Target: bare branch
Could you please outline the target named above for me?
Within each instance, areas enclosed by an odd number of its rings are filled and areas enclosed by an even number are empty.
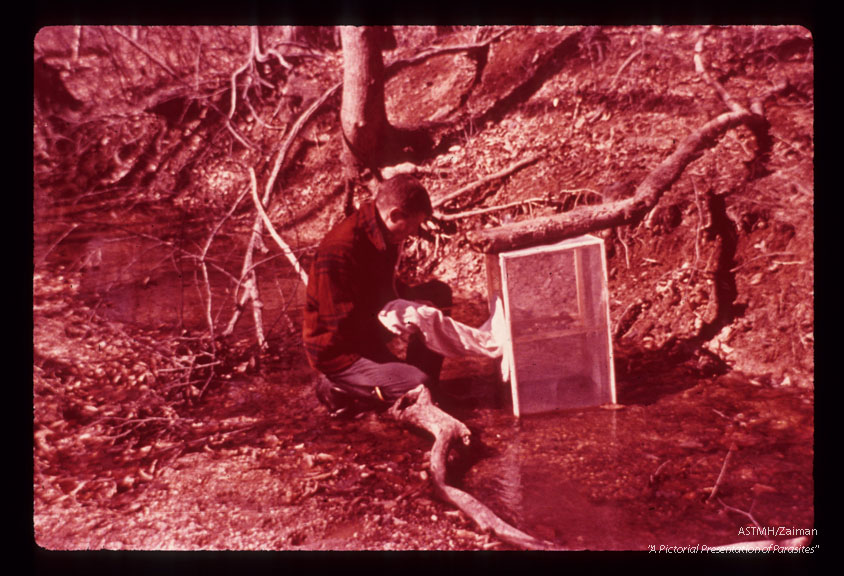
[[[621,65],[615,74],[610,84],[611,88],[614,87],[620,75],[627,66],[644,52],[644,48],[640,48],[632,53]]]
[[[207,254],[214,239],[217,233],[224,223],[234,212],[247,192],[245,189],[236,200],[229,210],[213,229],[207,238],[199,257],[199,262],[203,277],[205,292],[204,298],[206,321],[208,325],[209,332],[212,349],[212,353],[216,348],[214,322],[212,315],[212,291],[206,263]]]
[[[271,173],[266,185],[262,203],[268,205],[270,198],[273,185],[293,141],[301,130],[307,123],[316,111],[320,109],[342,86],[342,82],[338,82],[327,90],[316,100],[312,103],[309,107],[297,120],[292,127],[279,152],[275,159]]]
[[[540,198],[531,198],[522,201],[514,202],[503,205],[490,207],[451,214],[436,214],[434,218],[444,221],[451,221],[508,209],[528,204],[540,203],[547,202],[547,200]]]
[[[700,74],[707,83],[714,88],[726,105],[733,111],[740,112],[745,109],[737,103],[721,84],[710,75],[703,64],[701,55],[704,36],[702,33],[695,47],[695,54],[694,59],[696,71]]]
[[[680,176],[688,164],[699,157],[705,150],[715,145],[718,137],[726,131],[739,125],[759,122],[759,117],[746,110],[740,112],[730,111],[722,114],[693,132],[680,143],[677,149],[648,174],[637,188],[633,197],[618,201],[594,206],[587,206],[561,214],[509,224],[491,229],[471,231],[468,235],[469,241],[476,250],[487,252],[495,252],[577,236],[592,231],[639,222],[650,212],[662,196]]]
[[[63,233],[39,258],[35,263],[34,268],[38,268],[46,259],[49,254],[70,234],[77,228],[80,226],[80,223],[75,223],[70,226],[68,230]]]
[[[172,76],[181,81],[181,77],[165,62],[156,56],[146,48],[140,44],[135,40],[121,31],[118,27],[115,26],[111,28],[120,36],[143,53],[149,58]]]
[[[725,472],[732,454],[737,446],[733,443],[729,448],[724,460],[718,477],[707,500],[707,502],[711,501],[715,496],[720,485],[724,477]]]
[[[411,57],[396,60],[386,65],[386,70],[388,77],[395,74],[400,70],[406,67],[417,64],[427,59],[447,54],[463,52],[470,52],[486,48],[495,41],[512,30],[508,28],[498,32],[486,40],[477,43],[453,45],[428,49],[421,52]]]
[[[506,177],[514,172],[539,160],[546,154],[540,153],[517,162],[507,168],[500,171],[484,177],[453,192],[452,192],[432,203],[435,210],[448,202],[466,193],[476,189],[484,185]]]
[[[756,527],[761,529],[761,525],[749,511],[744,511],[734,507],[727,505],[719,496],[718,500],[721,505],[726,509],[743,515],[753,522]]]
[[[249,171],[251,184],[250,188],[252,195],[253,201],[264,224],[270,234],[301,278],[303,284],[307,285],[308,281],[308,276],[290,247],[280,236],[274,228],[270,219],[261,203],[257,193],[257,184],[254,170],[250,166]]]

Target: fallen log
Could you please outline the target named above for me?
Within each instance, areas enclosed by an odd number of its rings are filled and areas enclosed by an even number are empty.
[[[482,531],[491,533],[502,541],[525,549],[536,550],[561,549],[552,544],[529,535],[515,528],[500,518],[490,509],[468,493],[447,484],[446,479],[447,456],[453,443],[459,440],[465,447],[471,443],[471,433],[466,425],[445,412],[432,403],[430,393],[426,387],[421,385],[402,396],[388,411],[388,415],[396,420],[427,431],[435,437],[430,458],[430,470],[436,491],[443,499],[452,504],[467,515]]]

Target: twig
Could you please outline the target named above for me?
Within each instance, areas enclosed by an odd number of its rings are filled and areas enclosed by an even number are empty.
[[[792,252],[771,252],[754,257],[745,261],[741,264],[731,269],[730,269],[729,273],[733,273],[741,269],[752,262],[760,259],[778,256],[796,256],[796,254]],[[781,264],[785,264],[783,261]]]
[[[753,522],[753,523],[757,528],[761,529],[761,526],[757,520],[753,516],[749,511],[744,511],[734,507],[727,505],[719,496],[718,500],[725,509],[738,513],[743,515]]]
[[[508,28],[498,32],[486,40],[477,43],[454,45],[447,46],[425,50],[411,57],[396,60],[390,63],[385,66],[386,77],[388,78],[395,74],[403,68],[416,64],[430,58],[451,53],[464,52],[469,52],[485,48],[505,34],[512,31]]]
[[[204,442],[216,436],[217,436],[221,439],[230,435],[240,433],[265,423],[262,419],[261,421],[254,422],[237,428],[221,431],[218,429],[207,433],[185,442],[184,447],[187,448],[195,446]]]
[[[730,110],[734,112],[741,113],[748,112],[745,108],[736,102],[725,88],[718,81],[711,77],[703,63],[702,56],[703,45],[705,36],[708,32],[710,28],[706,27],[700,33],[694,49],[695,51],[694,60],[696,72],[702,76],[705,82],[712,86]]]
[[[38,268],[45,260],[50,253],[70,234],[77,228],[80,226],[80,223],[73,223],[67,231],[62,234],[46,251],[38,260],[35,264],[33,268]]]
[[[293,125],[287,137],[282,145],[274,162],[270,177],[267,182],[262,200],[262,205],[268,205],[275,180],[294,140],[303,127],[310,119],[316,111],[320,109],[342,86],[342,82],[337,82],[323,93],[317,100],[313,102],[306,111],[302,113]]]
[[[328,472],[305,476],[305,479],[310,480],[317,481],[337,476],[339,473],[339,469],[335,469]]]
[[[526,200],[511,203],[503,205],[467,211],[465,212],[450,214],[436,213],[434,218],[444,221],[450,221],[507,209],[528,204],[545,202],[545,200],[541,198],[531,198]]]
[[[183,366],[172,368],[159,368],[157,372],[161,373],[176,372],[186,370],[190,368],[195,369],[200,369],[217,365],[221,364],[223,362],[218,360],[205,364],[201,364],[193,366]]]
[[[164,61],[153,55],[150,51],[122,32],[117,27],[113,27],[114,31],[136,48],[141,51],[178,81],[182,85],[192,90],[193,86],[188,82],[174,72]],[[236,140],[246,147],[255,151],[258,147],[246,137],[242,135],[232,123],[230,116],[221,111],[215,103],[209,99],[205,101],[209,107],[221,114],[225,120],[225,127],[232,135]]]
[[[257,286],[257,281],[253,263],[254,248],[260,238],[258,230],[261,223],[259,215],[246,249],[242,270],[241,278],[245,278],[243,294],[237,302],[232,316],[222,336],[231,335],[247,302],[252,300],[253,306],[253,316],[257,321],[255,327],[259,346],[263,348],[265,341],[260,320],[261,308]],[[237,297],[237,290],[234,295]]]
[[[520,169],[537,161],[545,155],[545,153],[540,153],[517,162],[507,168],[500,171],[484,177],[453,192],[448,194],[444,197],[439,199],[433,203],[433,208],[438,208],[444,204],[468,192],[478,188],[486,184],[505,177]]]
[[[612,80],[610,84],[611,90],[614,86],[619,76],[622,72],[635,58],[639,56],[644,52],[644,48],[640,48],[631,54],[622,64],[617,71]]]
[[[626,268],[629,269],[630,267],[629,249],[627,244],[623,238],[621,234],[620,227],[616,227],[615,229],[617,237],[624,249],[625,255]]]
[[[711,501],[715,496],[724,476],[728,463],[733,452],[736,447],[735,443],[732,443],[726,455],[723,463],[718,477],[707,500],[707,502]]]
[[[665,466],[672,461],[668,459],[658,466],[654,473],[650,476],[649,480],[649,484],[653,485],[657,479],[659,474]]]
[[[208,324],[212,353],[216,352],[216,347],[214,327],[214,322],[212,316],[212,292],[206,262],[207,254],[216,235],[224,223],[234,212],[247,192],[245,189],[239,196],[228,211],[212,230],[207,239],[200,254],[199,262],[203,276],[205,291],[205,308],[206,320]]]
[[[801,150],[791,143],[781,137],[777,135],[773,135],[773,138],[784,144],[793,151],[797,153],[805,158],[809,157],[811,155]]]
[[[197,397],[197,401],[202,399],[205,392],[213,379],[215,374],[213,367],[212,367],[211,371],[200,391]],[[262,344],[259,340],[259,345],[263,345]]]
[[[273,226],[271,221],[260,201],[257,192],[257,185],[255,173],[252,167],[249,167],[249,171],[251,184],[250,188],[253,201],[268,231],[296,271],[303,283],[307,285],[308,281],[308,277],[307,273],[301,265],[298,259],[288,244],[282,239]]]
[[[178,74],[165,62],[156,56],[129,36],[124,33],[115,26],[112,27],[113,31],[123,38],[132,45],[143,53],[154,62],[176,79],[181,80]]]

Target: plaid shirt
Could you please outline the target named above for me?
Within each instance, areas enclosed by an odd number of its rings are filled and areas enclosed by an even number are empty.
[[[372,202],[368,202],[329,232],[318,247],[310,270],[303,324],[303,338],[306,354],[312,367],[327,374],[344,370],[361,357],[374,359],[385,358],[388,333],[379,322],[377,314],[387,302],[396,298],[395,277],[398,249],[386,242],[384,226]]]

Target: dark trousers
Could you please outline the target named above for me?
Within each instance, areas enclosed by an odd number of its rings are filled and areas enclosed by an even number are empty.
[[[421,384],[431,387],[438,383],[443,361],[443,356],[426,348],[422,336],[412,335],[408,342],[406,357],[403,362],[391,355],[374,358],[361,358],[347,369],[326,375],[332,384],[341,391],[352,398],[384,404],[391,404],[405,393]],[[452,298],[451,288],[439,281],[431,281],[426,283],[401,290],[399,296],[404,299],[418,301],[429,302],[447,314],[451,312]]]

